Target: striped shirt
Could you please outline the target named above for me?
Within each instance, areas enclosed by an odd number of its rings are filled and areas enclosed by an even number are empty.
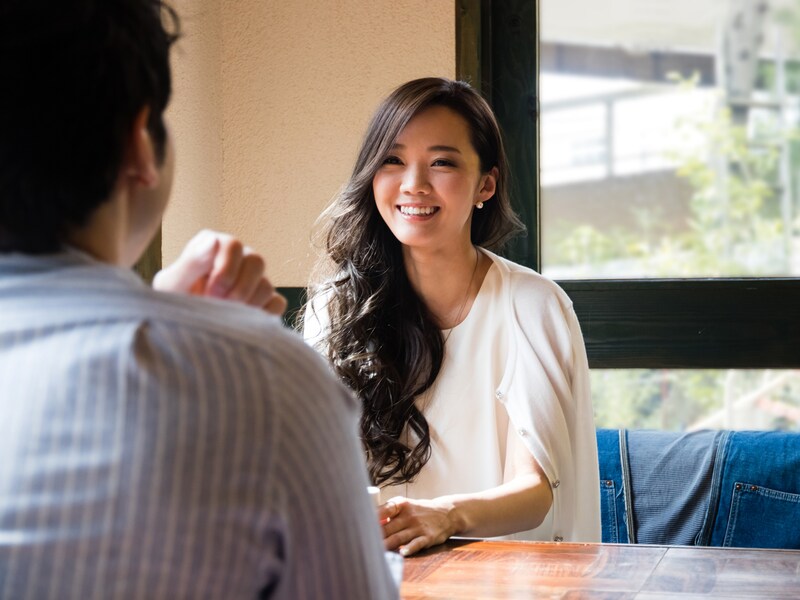
[[[0,255],[0,598],[345,598],[349,599],[397,597],[397,591],[387,569],[375,513],[366,494],[367,477],[357,434],[357,406],[317,355],[276,319],[256,310],[228,303],[154,292],[129,271],[99,263],[76,251],[45,257]]]

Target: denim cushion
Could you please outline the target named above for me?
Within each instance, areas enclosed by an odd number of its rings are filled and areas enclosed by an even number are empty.
[[[623,463],[620,444],[620,434],[624,435],[624,431],[613,429],[598,429],[596,433],[598,449],[600,484],[601,516],[602,542],[607,543],[628,543],[627,518],[623,472]]]
[[[720,448],[718,499],[712,506],[709,516],[710,536],[708,543],[715,546],[726,546],[800,549],[800,437],[797,433],[744,431],[728,433],[726,441]]]
[[[711,494],[713,471],[718,439],[722,432],[708,430],[686,433],[643,430],[630,430],[627,437],[633,513],[637,543],[650,544],[695,545],[701,532]]]

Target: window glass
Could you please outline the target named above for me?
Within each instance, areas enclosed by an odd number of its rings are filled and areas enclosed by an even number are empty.
[[[652,0],[618,0],[610,3],[591,0],[540,0],[540,157],[542,256],[543,273],[557,279],[679,277],[800,276],[800,0],[674,0],[666,4]]]
[[[794,370],[640,370],[596,369],[591,372],[592,393],[597,427],[610,428],[642,428],[684,431],[703,429],[732,429],[800,431],[800,371]]]

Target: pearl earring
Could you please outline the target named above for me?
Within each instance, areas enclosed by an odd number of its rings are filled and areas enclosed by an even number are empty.
[[[476,204],[476,208],[478,209],[482,209],[484,205],[484,203],[483,202],[479,202]]]

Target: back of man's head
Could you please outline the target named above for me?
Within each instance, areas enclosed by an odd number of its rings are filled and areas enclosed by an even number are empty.
[[[148,126],[159,154],[163,155],[166,133],[162,117],[171,93],[169,46],[177,38],[178,20],[174,12],[159,0],[0,0],[0,175],[0,252],[43,253],[57,251],[68,229],[81,226],[110,195],[119,175],[125,146],[136,114],[146,105],[150,109]]]

